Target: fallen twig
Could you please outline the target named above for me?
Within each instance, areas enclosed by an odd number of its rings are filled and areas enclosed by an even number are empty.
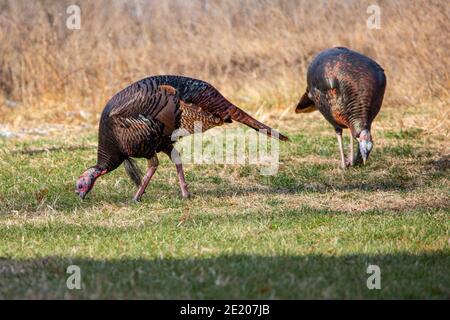
[[[56,146],[40,148],[36,148],[27,149],[29,148],[12,150],[11,149],[10,154],[26,154],[30,155],[47,152],[64,151],[84,150],[97,148],[97,145],[74,145],[70,146]]]

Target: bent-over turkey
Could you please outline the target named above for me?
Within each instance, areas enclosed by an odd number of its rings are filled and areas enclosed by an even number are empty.
[[[307,88],[296,108],[297,113],[314,111],[318,109],[329,122],[335,127],[341,159],[341,166],[345,168],[361,162],[365,164],[373,147],[371,128],[372,122],[378,113],[382,104],[386,83],[385,71],[376,62],[365,56],[346,48],[338,47],[323,51],[316,56],[308,67],[307,76]],[[349,158],[346,162],[342,142],[342,128],[349,128],[351,133],[350,142],[350,153]],[[358,139],[359,146],[356,157],[353,155],[353,139]]]
[[[284,141],[289,139],[256,120],[224,98],[214,87],[204,81],[180,76],[154,76],[135,82],[115,95],[106,105],[100,118],[97,164],[87,169],[79,178],[76,185],[76,193],[83,199],[92,188],[96,179],[101,176],[114,170],[123,163],[128,174],[137,185],[138,189],[133,199],[139,201],[156,170],[158,163],[157,153],[162,152],[168,155],[175,164],[183,198],[189,195],[179,154],[173,145],[172,133],[177,129],[184,129],[189,133],[194,133],[194,126],[201,122],[202,131],[231,122],[236,121]],[[138,168],[131,158],[143,158],[148,158],[148,169],[143,179]]]

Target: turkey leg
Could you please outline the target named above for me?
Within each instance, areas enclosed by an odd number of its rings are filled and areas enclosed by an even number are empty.
[[[184,198],[189,198],[190,194],[188,190],[187,185],[184,174],[184,171],[182,166],[181,159],[179,152],[173,147],[169,150],[165,151],[165,152],[170,158],[175,165],[176,167],[178,177],[181,190],[183,199]]]
[[[336,128],[336,135],[338,142],[339,149],[341,161],[341,165],[342,169],[346,169],[347,167],[344,153],[343,149],[342,136],[342,129],[338,128]]]
[[[142,180],[141,184],[133,198],[133,201],[140,201],[146,189],[156,170],[159,163],[158,159],[156,155],[155,155],[150,159],[148,161],[148,169],[143,179]]]
[[[355,162],[354,157],[354,147],[353,145],[354,139],[351,133],[350,134],[350,139],[349,152],[349,156],[347,161],[346,164],[348,167],[353,166]]]

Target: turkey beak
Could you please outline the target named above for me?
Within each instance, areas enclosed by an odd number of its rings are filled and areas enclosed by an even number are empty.
[[[373,144],[371,141],[361,140],[359,143],[359,147],[364,165],[365,165],[371,151],[373,146]]]

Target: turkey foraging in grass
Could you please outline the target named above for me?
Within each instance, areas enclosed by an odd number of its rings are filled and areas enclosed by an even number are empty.
[[[338,142],[342,169],[361,162],[365,163],[373,147],[371,131],[371,124],[378,113],[382,104],[386,83],[384,71],[376,62],[365,56],[346,48],[338,47],[323,51],[316,56],[308,67],[307,76],[307,87],[306,92],[301,98],[296,108],[297,113],[309,112],[319,110],[326,119],[334,126]],[[342,142],[342,128],[349,128],[351,133],[350,142],[350,153],[348,161],[345,160]],[[353,156],[353,139],[358,139],[359,145],[356,157]]]
[[[256,130],[261,130],[266,134],[284,141],[289,139],[256,120],[224,98],[214,87],[203,81],[181,76],[154,76],[135,82],[115,95],[106,105],[101,116],[99,127],[99,139],[97,159],[97,164],[87,169],[79,178],[76,185],[76,193],[83,199],[92,188],[97,178],[115,169],[123,163],[128,174],[138,187],[137,191],[133,199],[139,201],[156,170],[158,165],[157,153],[162,152],[168,155],[175,164],[183,197],[187,199],[189,195],[179,154],[173,145],[172,133],[178,129],[184,129],[189,133],[193,133],[195,124],[201,122],[202,131],[234,121],[242,123]],[[143,179],[137,165],[132,160],[132,158],[148,158],[148,169]]]

